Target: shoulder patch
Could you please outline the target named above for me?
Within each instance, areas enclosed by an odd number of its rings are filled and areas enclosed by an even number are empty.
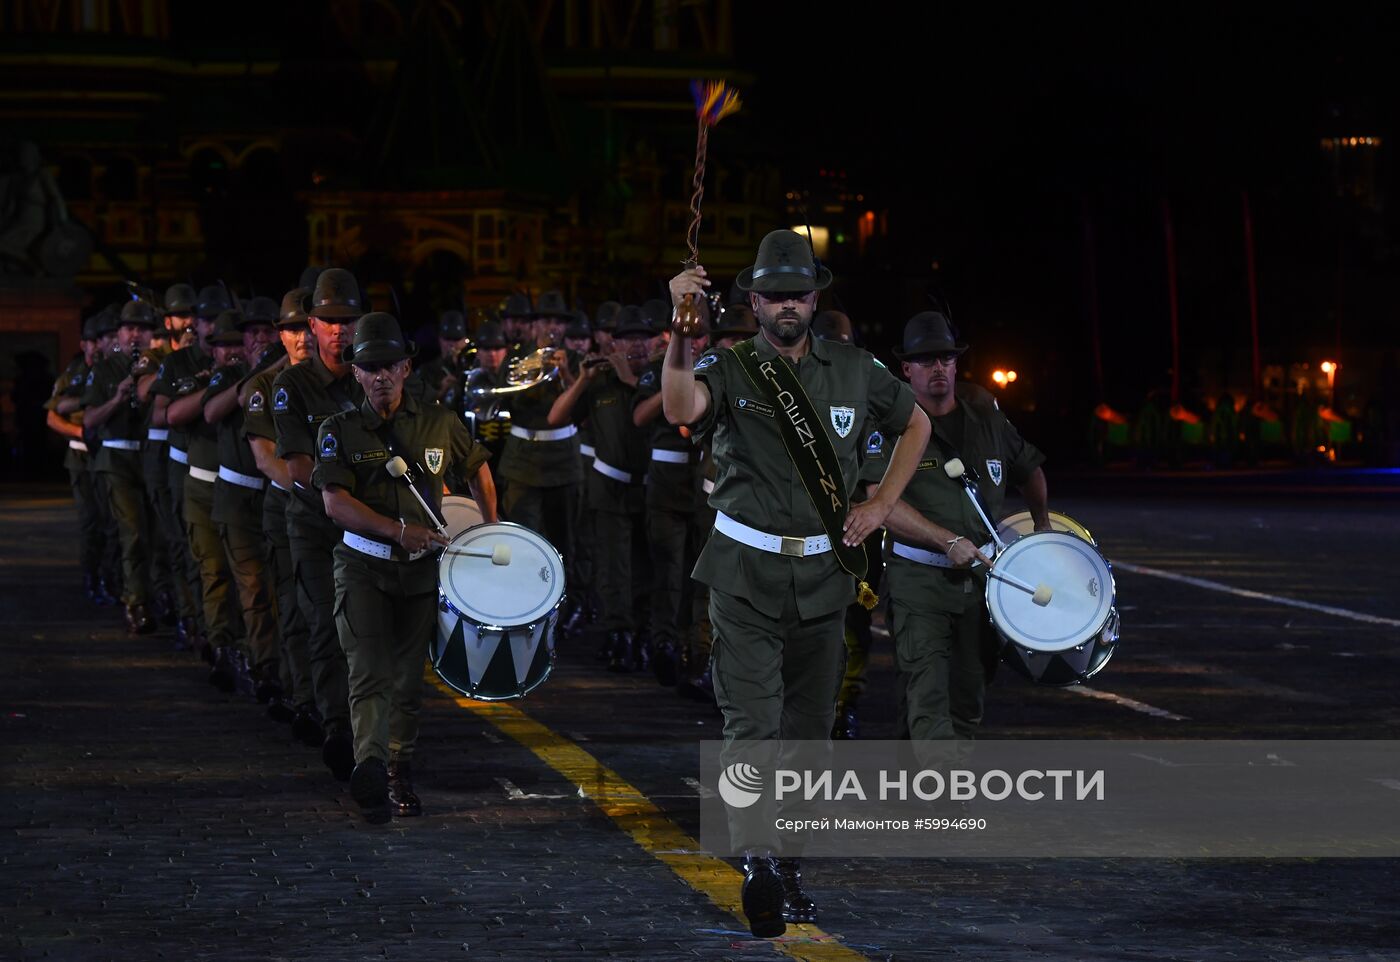
[[[873,431],[867,439],[866,448],[866,454],[869,456],[874,456],[882,453],[884,440],[882,434],[878,431]]]
[[[656,372],[650,370],[643,373],[638,382],[640,386],[649,387],[655,383],[656,379]]]
[[[273,401],[273,411],[286,411],[288,408],[288,394],[285,387],[280,387],[275,393]]]
[[[212,375],[209,386],[212,388],[217,389],[221,387],[225,379],[225,372],[220,371]]]
[[[322,437],[319,448],[319,453],[322,460],[333,460],[337,458],[338,452],[338,442],[335,436],[332,432],[326,431]]]
[[[879,358],[872,355],[872,359],[875,365],[883,369],[887,369],[887,367]]]
[[[157,379],[164,379],[166,375],[167,367],[166,363],[163,362],[157,369]]]
[[[265,400],[261,391],[255,391],[248,397],[247,408],[248,413],[258,413],[263,411],[265,407]]]
[[[718,353],[710,353],[700,358],[695,364],[693,370],[698,372],[706,369],[716,363],[720,359]]]
[[[87,386],[91,386],[93,384],[96,371],[95,367],[93,370],[89,372],[86,378],[85,382]]]

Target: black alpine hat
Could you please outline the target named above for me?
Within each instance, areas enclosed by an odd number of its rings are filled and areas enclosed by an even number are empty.
[[[711,331],[711,337],[733,336],[737,335],[752,336],[757,334],[759,330],[754,313],[748,304],[736,303],[725,306],[721,311]]]
[[[517,291],[509,296],[500,312],[501,319],[514,318],[530,318],[534,315],[530,299],[527,293]]]
[[[592,331],[586,312],[576,310],[564,333],[564,337],[575,339],[591,337]]]
[[[640,307],[633,305],[625,305],[619,311],[616,318],[616,327],[612,334],[619,338],[627,336],[640,334],[649,336],[656,333],[643,313]]]
[[[221,285],[207,285],[200,289],[196,301],[194,312],[199,319],[208,320],[217,318],[221,312],[232,309],[234,305],[228,291]]]
[[[812,324],[812,331],[815,336],[824,340],[833,341],[848,344],[853,343],[854,337],[853,327],[850,318],[844,312],[832,310],[819,312],[814,318]]]
[[[169,315],[179,315],[190,314],[194,312],[197,299],[197,293],[191,285],[186,283],[177,283],[166,289],[164,296],[164,314]]]
[[[817,265],[811,247],[806,238],[790,230],[780,229],[771,232],[761,240],[754,265],[741,271],[735,282],[740,290],[760,292],[795,291],[805,293],[826,288],[832,281],[831,270]]]
[[[475,345],[478,350],[501,349],[508,347],[501,323],[490,319],[483,321],[478,327],[475,339]]]
[[[132,300],[124,304],[121,311],[118,326],[134,325],[153,329],[159,326],[163,326],[154,307],[144,300]]]
[[[610,300],[601,303],[596,310],[594,320],[594,328],[599,331],[610,332],[616,327],[617,316],[622,306],[618,301]]]
[[[960,356],[968,350],[968,345],[956,343],[951,323],[942,313],[935,311],[925,311],[913,316],[905,325],[902,347],[894,349],[895,356],[903,360],[938,354],[952,354]]]
[[[398,319],[383,311],[362,315],[357,325],[353,343],[345,349],[342,358],[344,362],[357,365],[387,363],[392,363],[412,357],[417,353],[417,343],[404,339]]]
[[[243,336],[240,328],[244,321],[244,315],[237,310],[229,309],[220,313],[215,321],[215,331],[208,341],[209,345],[243,345]]]
[[[355,320],[364,314],[359,286],[353,275],[347,269],[331,268],[322,272],[316,281],[309,316],[320,318],[335,323]]]
[[[244,316],[239,325],[244,326],[255,324],[274,325],[277,321],[280,313],[278,304],[270,298],[262,296],[258,296],[250,299],[244,306]]]
[[[548,317],[557,317],[570,318],[573,312],[566,304],[563,294],[555,289],[541,294],[534,308],[534,316],[539,318]]]
[[[297,287],[286,293],[283,297],[279,314],[275,325],[280,329],[308,326],[308,317],[306,311],[309,306],[309,299],[313,289],[309,287]]]
[[[442,339],[453,340],[458,340],[469,337],[468,332],[466,318],[462,311],[454,310],[447,310],[440,315],[438,323],[437,336]]]

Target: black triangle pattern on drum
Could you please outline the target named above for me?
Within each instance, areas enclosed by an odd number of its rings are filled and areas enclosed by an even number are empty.
[[[479,677],[473,678],[476,690],[493,693],[496,698],[516,691],[521,687],[515,676],[515,667],[508,638],[511,633],[507,632],[504,636],[495,632],[490,632],[484,636],[490,638],[492,648],[491,659]]]
[[[465,634],[463,621],[458,620],[447,643],[442,650],[435,666],[439,674],[456,688],[464,693],[469,693],[471,685],[470,674],[468,668]]]

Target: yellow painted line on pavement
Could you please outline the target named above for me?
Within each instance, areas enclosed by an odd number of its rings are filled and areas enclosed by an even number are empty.
[[[713,904],[731,914],[747,928],[739,896],[742,874],[723,860],[700,850],[698,842],[665,816],[647,796],[570,739],[559,734],[508,703],[473,701],[451,690],[429,671],[425,677],[461,708],[466,709],[518,742],[572,784],[649,854],[666,865],[689,886],[707,897]],[[854,962],[867,958],[813,925],[788,925],[788,935],[770,942],[783,953],[802,962]]]

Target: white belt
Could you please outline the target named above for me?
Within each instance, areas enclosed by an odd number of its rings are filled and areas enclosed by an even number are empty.
[[[707,494],[713,493],[715,486],[715,481],[708,479],[702,479],[702,491]]]
[[[169,459],[183,465],[188,465],[188,456],[186,451],[173,447],[169,448]]]
[[[284,492],[289,493],[287,488],[281,485],[277,482],[275,480],[269,479],[269,483],[270,483],[272,487]]]
[[[634,479],[633,475],[620,469],[610,465],[600,460],[595,457],[593,464],[593,469],[606,476],[613,479],[626,484],[632,483]]]
[[[218,476],[218,472],[197,467],[193,465],[189,465],[189,477],[208,483],[214,483]]]
[[[130,451],[139,451],[141,446],[141,441],[129,440],[115,439],[113,440],[105,440],[102,442],[104,447]]]
[[[362,537],[346,530],[343,536],[343,542],[349,547],[369,556],[384,560],[393,560],[393,547],[389,544]],[[408,555],[408,561],[417,560],[433,550],[431,546],[425,550]]]
[[[750,527],[718,511],[715,522],[715,529],[728,537],[745,545],[769,552],[794,557],[802,557],[822,554],[832,550],[829,538],[825,535],[805,537],[792,537],[770,534]]]
[[[926,550],[894,541],[891,549],[893,554],[902,558],[932,567],[949,568],[958,567],[946,554]],[[979,549],[984,555],[990,557],[994,546],[990,541]]]
[[[261,491],[265,486],[265,480],[260,477],[245,475],[221,465],[217,473],[217,477],[234,484],[247,488]]]
[[[85,442],[74,439],[70,439],[69,444],[70,449],[80,452],[85,453],[88,451],[88,447]]]
[[[510,427],[510,435],[524,440],[542,442],[563,440],[573,436],[577,433],[577,425],[569,425],[561,428],[546,430],[532,430],[521,427],[514,426]]]
[[[688,451],[679,451],[653,448],[651,452],[651,460],[656,461],[677,464],[687,464],[692,463],[692,454]]]
[[[580,451],[582,455],[592,458],[596,456],[596,450],[594,446],[589,444],[580,443]]]
[[[167,441],[169,433],[168,429],[149,428],[148,431],[147,439],[151,441],[162,442]]]

